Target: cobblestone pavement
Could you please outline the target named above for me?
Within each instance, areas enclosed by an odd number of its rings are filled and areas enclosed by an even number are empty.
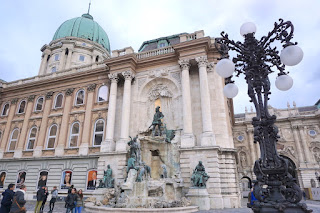
[[[203,211],[198,211],[198,213],[252,213],[251,209],[248,209],[246,206],[247,199],[242,199],[242,208],[232,209],[215,210]],[[320,213],[320,201],[315,201],[307,200],[306,202],[308,206],[309,209],[313,209],[313,213]],[[54,213],[62,213],[66,212],[66,209],[64,207],[64,202],[57,202],[55,206]],[[27,211],[27,213],[33,213],[34,211],[34,207],[36,202],[32,201],[28,201],[26,205]],[[44,209],[44,213],[48,212],[49,210],[49,202],[47,202]],[[82,213],[86,213],[85,208],[82,212]]]

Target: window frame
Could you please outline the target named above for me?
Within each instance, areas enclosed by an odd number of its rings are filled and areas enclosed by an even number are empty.
[[[57,71],[57,67],[55,66],[51,68],[51,73],[56,73]]]
[[[36,143],[37,134],[38,132],[38,128],[36,126],[32,126],[34,127],[31,127],[29,131],[28,138],[25,150],[28,151],[32,151],[34,150],[34,146]],[[33,148],[31,149],[27,148],[29,147],[30,140],[34,140]],[[33,137],[31,138],[30,136],[33,129],[36,129],[35,137]]]
[[[80,131],[80,122],[78,121],[74,121],[76,122],[73,122],[70,128],[69,137],[68,144],[68,148],[78,148],[79,146]],[[76,146],[71,147],[70,145],[71,139],[73,136],[77,136]],[[73,134],[72,131],[73,127],[76,123],[77,124],[79,125],[78,133],[77,134]]]
[[[85,104],[85,90],[83,89],[79,89],[76,94],[75,98],[75,102],[74,105],[76,106],[80,106]],[[81,92],[83,92],[83,103],[82,104],[78,104],[77,102],[78,98],[78,94]]]
[[[60,55],[59,54],[55,54],[54,59],[54,61],[59,61],[60,57]]]
[[[55,149],[56,140],[58,132],[58,125],[56,124],[52,124],[49,128],[47,138],[46,144],[46,148],[44,149],[48,150],[52,150]],[[54,144],[53,148],[48,148],[49,139],[50,139],[52,138],[56,139],[54,140]],[[53,126],[56,126],[57,130],[56,129],[56,134],[54,136],[50,136],[50,133]]]
[[[17,114],[24,114],[26,110],[27,105],[26,107],[27,103],[25,99],[24,99],[20,101],[19,106],[17,112]],[[23,112],[19,112],[20,110],[20,109],[22,102],[25,102],[25,104]]]
[[[34,110],[34,112],[39,112],[43,110],[44,104],[45,101],[44,96],[39,96],[37,99]],[[37,110],[37,106],[39,101],[39,99],[43,98],[41,99],[43,99],[41,110]]]
[[[64,97],[63,93],[58,93],[55,97],[55,99],[53,109],[58,109],[63,108],[63,105]],[[61,106],[60,107],[56,107],[57,99],[59,95],[63,95],[62,96]]]
[[[19,136],[19,128],[14,128],[11,133],[10,135],[9,144],[8,142],[7,152],[14,152],[16,148]],[[10,150],[10,148],[12,141],[13,141],[17,142],[15,144],[15,146],[13,150]],[[18,131],[18,134],[16,139],[12,139],[13,135],[15,131]]]
[[[79,57],[79,61],[80,61],[84,62],[85,60],[85,55],[81,55],[80,53]],[[80,59],[83,57],[83,60]]]
[[[108,102],[109,98],[109,87],[107,85],[103,85],[99,87],[97,95],[97,102],[100,103],[104,102]],[[107,98],[106,96],[107,99],[103,101],[99,101],[99,98],[100,90],[102,87],[106,87],[107,89]]]
[[[104,119],[100,118],[101,119],[96,120],[96,122],[95,122],[93,131],[92,144],[93,147],[100,147],[101,145],[102,144],[98,145],[95,145],[95,135],[97,134],[96,130],[96,126],[97,124],[100,120],[103,121],[103,128],[102,135],[102,139],[101,143],[103,142],[105,135],[105,123]],[[101,134],[101,132],[98,132],[98,134]]]
[[[7,102],[3,105],[1,113],[1,116],[7,116],[9,112],[10,108],[10,104],[11,103]],[[8,108],[6,114],[3,114],[4,110],[6,105],[8,105]]]

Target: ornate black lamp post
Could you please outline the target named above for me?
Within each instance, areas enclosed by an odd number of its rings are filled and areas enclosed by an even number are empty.
[[[250,22],[246,23],[241,26],[240,32],[245,38],[244,43],[234,41],[229,39],[227,34],[223,32],[221,34],[222,38],[216,38],[216,48],[222,56],[216,67],[217,73],[226,79],[226,85],[224,89],[224,93],[228,98],[232,98],[236,96],[238,92],[238,88],[231,79],[233,73],[235,72],[237,77],[243,73],[248,86],[248,94],[256,109],[256,117],[253,118],[252,123],[254,130],[254,143],[259,142],[261,157],[255,161],[254,172],[257,178],[254,182],[254,194],[257,199],[253,205],[247,204],[255,212],[312,212],[312,210],[307,210],[306,204],[299,203],[302,197],[302,191],[291,174],[293,169],[293,165],[285,159],[279,156],[276,149],[276,144],[278,136],[278,129],[275,123],[276,119],[276,115],[270,115],[268,111],[268,101],[270,93],[270,83],[268,75],[273,72],[272,67],[279,71],[279,73],[275,83],[277,88],[284,91],[290,89],[293,83],[292,79],[285,70],[285,65],[289,66],[293,66],[299,63],[303,57],[303,52],[296,44],[291,42],[293,35],[294,27],[290,21],[285,22],[281,19],[274,24],[274,29],[258,41],[254,36],[256,29],[255,25]],[[284,48],[280,55],[276,47],[270,47],[275,40],[279,41]],[[237,51],[237,56],[231,61],[228,57],[228,50]]]

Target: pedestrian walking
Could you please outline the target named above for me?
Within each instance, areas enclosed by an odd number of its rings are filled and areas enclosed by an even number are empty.
[[[77,201],[75,213],[81,213],[82,210],[84,205],[83,200],[83,191],[80,189],[77,194]]]
[[[23,183],[22,185],[21,183],[20,188],[14,195],[12,205],[10,211],[10,213],[26,213],[26,208],[24,206],[26,202],[25,197],[25,193],[27,189],[27,188]]]
[[[51,192],[52,197],[51,198],[49,205],[49,213],[52,213],[54,208],[55,203],[58,197],[58,193],[57,186],[54,186],[52,191]]]
[[[0,213],[8,213],[10,212],[11,204],[12,206],[12,201],[14,194],[15,194],[13,190],[15,189],[15,184],[9,184],[8,187],[2,194],[3,197],[1,202]]]
[[[67,207],[66,213],[75,213],[76,202],[77,200],[76,189],[74,188],[72,188],[71,193],[69,193],[65,201],[66,203],[66,209]]]
[[[44,195],[42,203],[40,209],[40,213],[42,213],[46,202],[47,200],[48,194],[49,196],[48,189],[46,186],[44,189]]]
[[[45,194],[45,186],[42,186],[37,192],[37,200],[35,208],[34,213],[40,213],[40,209],[45,195],[44,192]]]

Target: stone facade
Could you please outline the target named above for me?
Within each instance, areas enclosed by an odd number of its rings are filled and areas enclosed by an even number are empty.
[[[297,107],[294,102],[292,108],[288,102],[288,107],[285,109],[277,109],[269,106],[269,112],[277,116],[277,120],[276,124],[279,129],[279,137],[277,145],[277,149],[279,154],[289,160],[292,161],[296,168],[296,172],[295,176],[301,188],[320,187],[316,172],[320,173],[320,160],[319,156],[320,150],[319,122],[320,118],[320,111],[317,105],[305,107]],[[247,182],[246,178],[254,179],[255,178],[252,170],[254,161],[258,159],[260,152],[258,144],[253,144],[253,128],[251,124],[251,121],[255,114],[252,110],[250,112],[246,109],[245,114],[235,114],[235,124],[233,128],[233,134],[235,147],[237,150],[237,157],[238,176],[244,185],[241,186],[242,190],[248,191]],[[312,182],[316,183],[316,185],[312,187]]]

